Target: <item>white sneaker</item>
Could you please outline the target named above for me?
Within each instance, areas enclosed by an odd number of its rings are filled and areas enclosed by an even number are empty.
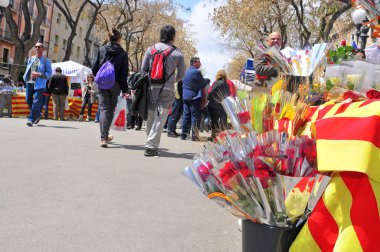
[[[83,115],[80,115],[77,120],[78,121],[82,121],[83,119]]]

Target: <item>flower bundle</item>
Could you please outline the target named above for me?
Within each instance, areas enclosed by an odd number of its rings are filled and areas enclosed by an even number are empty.
[[[261,53],[269,56],[278,67],[282,73],[286,75],[301,76],[310,76],[315,70],[322,60],[325,54],[324,54],[327,48],[327,43],[320,44],[316,44],[310,49],[301,50],[288,47],[281,50],[275,46],[269,48],[258,42],[255,42],[255,50]]]
[[[220,203],[222,201],[234,215],[269,225],[283,227],[294,226],[304,221],[313,209],[329,181],[330,177],[319,174],[316,169],[316,149],[314,140],[306,137],[290,136],[285,132],[281,132],[277,130],[272,130],[258,135],[253,131],[240,134],[233,130],[222,133],[217,142],[209,142],[201,153],[195,157],[192,164],[183,172],[194,181],[202,190],[204,194]]]

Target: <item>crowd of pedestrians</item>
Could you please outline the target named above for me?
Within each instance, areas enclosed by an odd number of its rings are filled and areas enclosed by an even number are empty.
[[[220,102],[228,95],[236,96],[236,91],[232,82],[228,80],[225,71],[220,70],[211,84],[209,79],[205,79],[201,71],[201,61],[199,57],[191,57],[190,66],[186,69],[184,57],[180,50],[174,45],[176,38],[176,32],[173,26],[164,26],[160,31],[160,41],[148,48],[144,55],[140,71],[130,76],[128,66],[128,55],[120,45],[121,33],[114,27],[108,35],[108,43],[100,48],[92,69],[81,89],[75,91],[74,95],[81,96],[82,104],[78,120],[82,121],[87,106],[86,122],[91,120],[92,105],[98,102],[98,109],[94,122],[99,122],[100,132],[100,147],[107,147],[113,138],[109,131],[119,97],[126,98],[126,129],[140,130],[144,123],[146,127],[145,156],[157,156],[163,131],[170,137],[185,140],[189,138],[194,141],[204,141],[199,132],[212,130],[210,140],[217,136],[218,132],[227,128],[227,116]],[[53,75],[50,59],[43,56],[43,44],[39,42],[35,45],[35,56],[30,57],[27,62],[26,71],[23,77],[26,84],[26,102],[30,110],[27,122],[28,127],[38,123],[42,117],[48,118],[48,104],[51,95],[53,102],[53,120],[65,120],[65,109],[69,92],[69,83],[61,68],[57,67]],[[0,89],[0,117],[5,106],[8,108],[8,117],[12,116],[11,100],[3,87],[9,79],[5,78]],[[105,85],[96,79],[101,75],[105,75],[107,71],[113,74],[113,85]],[[152,71],[159,71],[160,63],[155,63],[156,55],[164,59],[161,65],[163,73],[158,81],[152,79],[158,76],[153,76]],[[45,106],[45,116],[41,113]],[[181,126],[177,126],[182,117]]]

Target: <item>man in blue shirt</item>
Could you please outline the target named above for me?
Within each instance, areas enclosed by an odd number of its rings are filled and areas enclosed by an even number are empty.
[[[30,109],[30,113],[28,117],[27,125],[31,126],[38,123],[40,121],[42,104],[42,94],[46,87],[47,79],[51,77],[52,72],[51,63],[49,59],[43,56],[43,52],[44,48],[42,43],[38,42],[35,44],[36,56],[30,57],[27,62],[26,71],[23,78],[26,83],[26,101]]]
[[[190,66],[187,70],[184,77],[183,82],[183,113],[182,130],[181,139],[185,140],[190,130],[190,124],[192,131],[192,140],[195,141],[199,140],[199,136],[198,134],[200,125],[201,115],[201,110],[204,108],[206,99],[206,89],[205,91],[206,83],[200,70],[201,63],[199,57],[193,57],[190,61]]]

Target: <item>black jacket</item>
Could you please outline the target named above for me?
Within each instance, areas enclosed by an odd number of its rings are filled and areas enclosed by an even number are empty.
[[[68,90],[69,88],[67,79],[65,75],[61,73],[57,73],[53,75],[52,75],[48,84],[48,92],[51,93],[58,95],[68,95]]]
[[[127,93],[128,90],[127,81],[129,73],[128,60],[128,56],[124,49],[117,43],[110,43],[104,46],[106,52],[105,59],[101,59],[101,48],[100,48],[95,62],[93,65],[92,72],[95,77],[99,69],[106,60],[110,60],[110,62],[114,65],[115,73],[115,81],[119,83],[123,93]]]
[[[222,79],[216,81],[212,84],[211,89],[209,92],[208,99],[209,101],[208,106],[215,109],[222,110],[223,110],[222,100],[229,96],[230,96],[230,90],[226,80]]]
[[[133,99],[132,100],[132,114],[138,114],[143,120],[147,120],[148,100],[147,98],[148,92],[149,83],[148,78],[148,74],[145,72],[141,71],[133,74],[128,78],[128,85],[129,89],[134,90],[135,90],[135,94]]]

